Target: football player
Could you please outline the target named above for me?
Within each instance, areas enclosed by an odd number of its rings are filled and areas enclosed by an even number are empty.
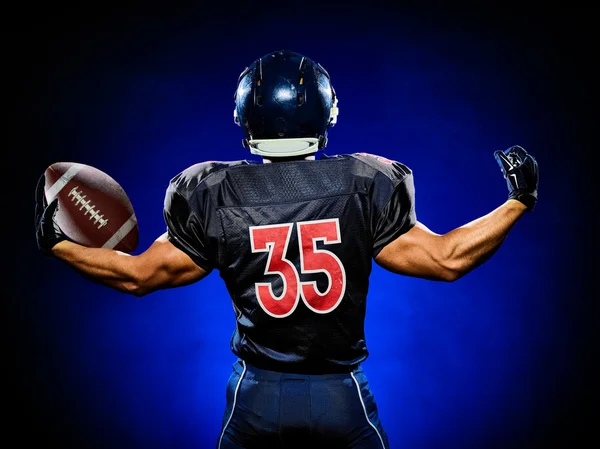
[[[310,58],[288,51],[277,51],[259,58],[241,73],[235,94],[234,121],[242,128],[244,146],[253,154],[262,156],[262,161],[199,162],[176,175],[169,184],[164,204],[166,231],[146,251],[134,256],[112,250],[84,247],[69,240],[53,221],[58,201],[46,204],[41,177],[37,190],[36,233],[39,249],[64,261],[87,278],[138,297],[162,289],[185,286],[197,282],[216,269],[224,281],[234,303],[236,324],[231,341],[231,350],[237,356],[227,388],[227,401],[217,448],[292,447],[388,448],[388,442],[369,383],[360,365],[369,356],[364,333],[366,301],[372,261],[395,274],[451,282],[462,277],[491,257],[517,222],[537,202],[538,168],[536,160],[518,145],[493,153],[508,184],[508,199],[486,215],[440,236],[417,221],[412,171],[402,163],[366,153],[327,156],[319,151],[327,146],[328,130],[337,123],[338,99],[326,69]]]

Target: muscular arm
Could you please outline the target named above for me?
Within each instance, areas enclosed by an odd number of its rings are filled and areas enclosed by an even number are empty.
[[[526,206],[519,201],[511,199],[488,214],[443,235],[436,234],[419,222],[409,231],[384,247],[375,259],[376,263],[392,272],[409,276],[449,282],[459,279],[489,259],[500,246],[512,228],[527,210]]]
[[[145,295],[157,290],[187,285],[204,278],[208,273],[197,265],[191,258],[168,241],[164,233],[144,252],[139,255],[134,256],[114,250],[98,248],[89,248],[67,241],[57,243],[52,250],[52,254],[67,263],[86,278],[119,291],[139,296]]]

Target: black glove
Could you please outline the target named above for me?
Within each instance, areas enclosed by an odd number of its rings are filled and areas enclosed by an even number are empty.
[[[513,146],[504,151],[499,150],[494,152],[494,157],[500,166],[507,183],[509,191],[509,199],[514,199],[519,201],[526,205],[529,211],[533,210],[537,200],[537,192],[539,180],[539,174],[537,161],[520,146]]]
[[[38,248],[46,254],[50,254],[51,249],[59,242],[68,239],[56,223],[54,218],[58,207],[58,198],[56,198],[48,205],[44,192],[45,180],[44,174],[39,178],[36,190],[35,222],[36,232],[36,237]]]

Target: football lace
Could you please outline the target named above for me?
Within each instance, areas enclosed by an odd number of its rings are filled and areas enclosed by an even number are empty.
[[[86,200],[86,195],[82,195],[83,191],[82,190],[78,191],[78,185],[69,192],[68,196],[70,197],[71,201],[75,203],[75,207],[80,205],[79,210],[85,209],[84,216],[89,214],[89,220],[94,220],[94,225],[97,225],[98,229],[100,229],[105,226],[106,226],[109,220],[102,217],[104,217],[96,207],[92,204],[90,200]]]

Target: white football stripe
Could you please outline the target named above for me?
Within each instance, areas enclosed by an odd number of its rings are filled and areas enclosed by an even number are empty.
[[[113,249],[116,245],[122,241],[125,237],[135,226],[137,222],[135,214],[132,214],[129,218],[102,247],[103,248]]]
[[[62,189],[78,172],[83,166],[79,164],[73,164],[46,192],[46,198],[48,202],[51,202],[58,194]]]

